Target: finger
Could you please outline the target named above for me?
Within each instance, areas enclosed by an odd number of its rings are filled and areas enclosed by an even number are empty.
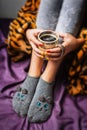
[[[61,33],[59,33],[59,37],[60,37],[64,38],[65,36],[65,34]]]
[[[63,59],[64,55],[59,54],[61,55],[53,57],[48,57],[49,60],[57,61]]]
[[[29,39],[28,40],[33,42],[37,45],[39,46],[43,46],[43,43],[38,40],[35,36],[31,35]]]
[[[33,49],[34,50],[37,46],[31,41],[29,42]]]
[[[57,57],[61,55],[61,53],[47,53],[47,56],[50,57]]]
[[[61,52],[61,48],[59,47],[55,47],[57,48],[47,49],[46,52],[49,53],[60,53]]]
[[[68,35],[70,34],[64,33],[59,33],[59,36],[63,38],[67,36]]]
[[[77,39],[78,41],[78,43],[82,43],[82,45],[85,41],[85,39],[81,38]]]
[[[31,40],[30,43],[34,51],[40,55],[41,53],[42,55],[42,51],[39,49],[38,48]]]
[[[39,54],[34,51],[34,53],[36,56],[41,58],[44,59],[44,56]]]
[[[37,39],[38,33],[39,33],[43,30],[37,30],[34,29],[30,31],[29,29],[26,33],[26,34],[28,41],[32,41],[37,45],[43,45],[43,43],[42,43]]]
[[[56,57],[57,55],[57,57],[61,56],[62,57],[65,53],[65,46],[61,44],[60,43],[59,49],[60,47],[61,51],[56,53],[51,53],[50,57],[51,56]]]
[[[55,61],[61,60],[62,58],[62,57],[50,58],[48,56],[48,60]]]
[[[35,55],[43,59],[44,60],[49,60],[49,58],[46,53],[47,52],[42,52],[42,54],[38,54],[38,53],[34,51]]]
[[[44,54],[44,52],[37,48],[34,49],[34,50],[37,54],[42,55]]]

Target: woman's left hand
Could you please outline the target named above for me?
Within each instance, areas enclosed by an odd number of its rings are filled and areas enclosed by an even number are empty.
[[[49,60],[54,60],[54,61],[58,60],[62,58],[70,52],[73,51],[79,47],[84,43],[84,39],[78,38],[78,39],[71,35],[72,34],[65,33],[64,34],[60,34],[60,37],[64,38],[63,39],[63,43],[59,44],[57,47],[50,49],[46,50],[45,54],[46,53],[45,55],[48,57]]]

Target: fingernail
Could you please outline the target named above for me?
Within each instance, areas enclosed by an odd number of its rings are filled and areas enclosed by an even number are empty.
[[[43,46],[43,44],[39,44],[39,46]]]
[[[45,52],[49,52],[48,53],[52,51],[48,50]]]

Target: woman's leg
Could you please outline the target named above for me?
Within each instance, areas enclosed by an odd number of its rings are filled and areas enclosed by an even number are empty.
[[[47,29],[46,30],[48,29],[49,31],[49,29],[52,30],[50,29],[55,30],[58,20],[59,14],[61,9],[62,3],[63,0],[41,0],[41,1],[38,14],[37,17],[37,22],[36,20],[37,24],[37,28]]]
[[[28,118],[30,122],[39,122],[39,123],[47,120],[50,116],[52,111],[53,105],[53,91],[55,78],[57,73],[58,69],[59,68],[62,61],[62,59],[56,62],[52,61],[48,61],[48,63],[45,70],[41,76],[41,78],[40,78],[38,83],[37,86],[35,93],[29,108],[28,114]]]
[[[77,35],[79,32],[83,23],[83,19],[85,18],[86,6],[86,0],[78,0],[80,1],[76,0],[78,1],[74,0],[64,0],[62,6],[59,18],[56,29],[57,32],[69,33],[75,35],[73,36],[77,36]]]
[[[40,77],[42,69],[43,64],[43,60],[35,55],[36,54],[32,53],[31,62],[28,73],[29,76],[36,77]]]
[[[49,83],[53,82],[54,80],[55,82],[55,78],[59,68],[63,59],[56,61],[48,61],[48,63],[44,72],[41,76],[43,80],[44,80]]]
[[[33,52],[32,55],[30,67],[28,74],[28,75],[25,80],[20,86],[14,96],[12,102],[13,108],[19,115],[24,117],[25,116],[27,115],[28,109],[30,104],[35,92],[38,81],[41,74],[41,72],[43,64],[43,60],[35,55]]]

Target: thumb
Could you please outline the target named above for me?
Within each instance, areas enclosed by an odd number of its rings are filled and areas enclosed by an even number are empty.
[[[77,41],[78,39],[78,43],[82,44],[81,43],[83,44],[86,40],[83,38],[78,38]]]

